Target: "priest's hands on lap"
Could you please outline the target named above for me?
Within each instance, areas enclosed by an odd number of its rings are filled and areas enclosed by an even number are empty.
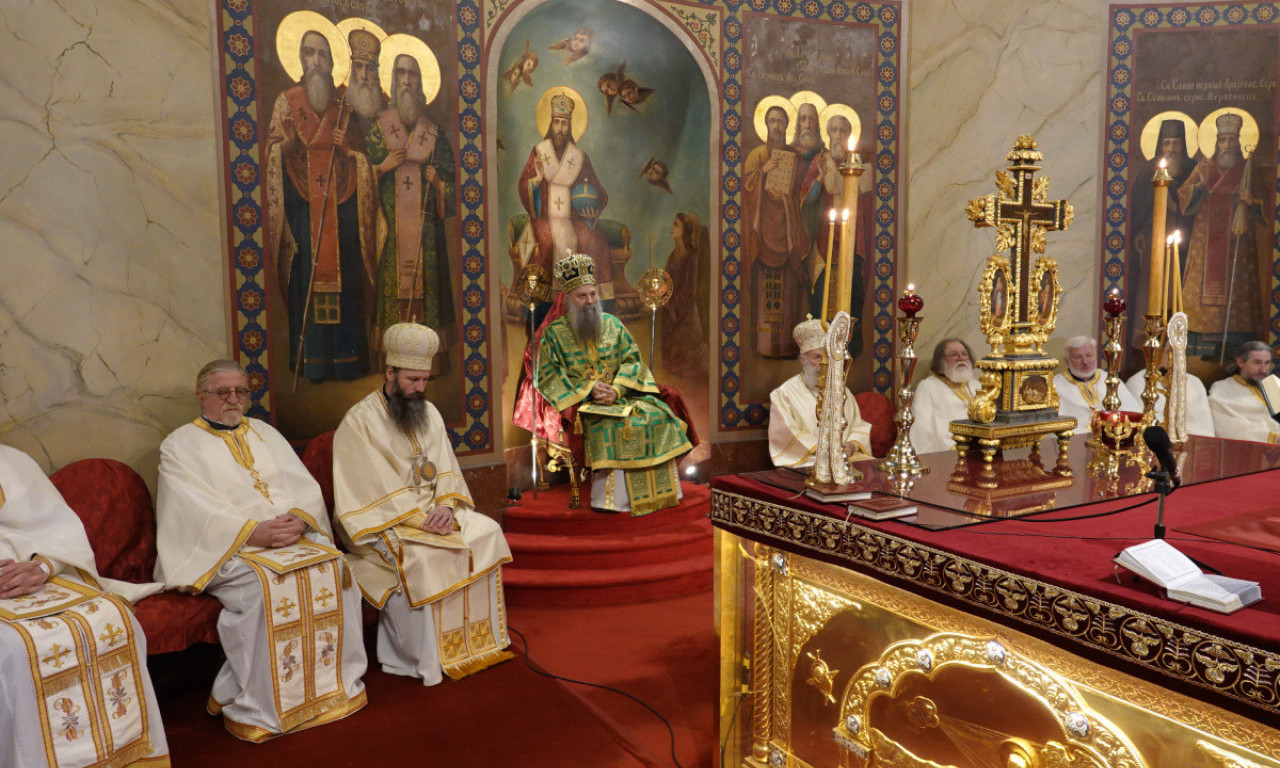
[[[591,392],[591,397],[594,402],[604,405],[610,405],[616,402],[618,395],[614,388],[602,381],[596,381]]]
[[[0,598],[13,598],[34,593],[40,590],[48,579],[48,574],[38,561],[17,562],[11,559],[0,560]]]
[[[287,514],[282,514],[272,519],[258,523],[246,543],[252,546],[267,548],[277,548],[291,545],[299,540],[307,527],[307,523],[295,515]]]
[[[453,509],[447,506],[437,506],[427,514],[421,526],[424,531],[440,535],[447,535],[454,530],[454,518]]]

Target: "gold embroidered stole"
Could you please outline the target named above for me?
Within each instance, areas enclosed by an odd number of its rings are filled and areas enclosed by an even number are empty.
[[[970,404],[973,398],[973,394],[968,388],[967,384],[958,384],[954,382],[946,376],[941,374],[935,374],[935,376],[948,386],[953,393],[967,406]]]
[[[1269,407],[1265,398],[1262,394],[1259,387],[1238,374],[1232,376],[1237,382],[1251,392],[1267,409],[1267,413],[1270,413]]]
[[[1100,369],[1096,369],[1087,381],[1081,381],[1068,371],[1067,374],[1067,379],[1077,388],[1085,402],[1091,410],[1096,411],[1101,408],[1100,399],[1094,386],[1101,373]]]
[[[193,423],[198,427],[210,434],[222,439],[238,465],[245,469],[253,479],[254,487],[269,502],[271,501],[268,484],[261,479],[255,468],[254,458],[247,437],[250,427],[249,421],[245,419],[234,429],[219,430],[213,427],[202,417],[197,417]]]
[[[342,676],[342,561],[338,558],[279,574],[256,559],[241,557],[242,561],[254,570],[262,587],[276,712],[283,732],[287,732],[348,701]],[[250,740],[257,740],[257,728],[227,721],[227,727],[238,735],[243,729]]]
[[[499,644],[499,637],[505,642],[507,635],[505,605],[501,580],[501,561],[486,571],[476,575],[431,605],[437,632],[437,642],[443,672],[452,679],[461,679],[514,657]]]
[[[116,596],[103,594],[50,616],[3,622],[17,633],[26,646],[48,765],[91,765],[97,768],[115,768],[136,762],[154,751],[149,738],[148,707],[134,631],[126,601]]]

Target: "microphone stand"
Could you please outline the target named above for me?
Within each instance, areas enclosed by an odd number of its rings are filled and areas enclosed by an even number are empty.
[[[1180,485],[1175,476],[1163,470],[1153,469],[1146,473],[1146,477],[1154,481],[1154,489],[1158,495],[1158,507],[1157,520],[1154,526],[1153,538],[1165,540],[1166,527],[1163,521],[1165,502],[1166,497],[1170,494]],[[1193,557],[1186,555],[1194,564],[1203,570],[1209,571],[1218,575],[1223,575],[1222,571]]]
[[[1173,492],[1176,486],[1172,477],[1166,471],[1154,469],[1146,473],[1146,477],[1154,481],[1154,489],[1158,495],[1158,514],[1154,529],[1154,538],[1164,540],[1166,531],[1166,527],[1163,521],[1165,502],[1166,497]]]

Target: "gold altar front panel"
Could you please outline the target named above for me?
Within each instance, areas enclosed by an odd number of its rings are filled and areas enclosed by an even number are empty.
[[[1083,658],[1035,638],[849,570],[773,548],[717,530],[717,587],[721,651],[721,734],[726,766],[814,768],[868,766],[955,766],[959,768],[998,768],[1004,766],[1109,766],[1203,768],[1261,766],[1280,768],[1280,732],[1241,716]]]

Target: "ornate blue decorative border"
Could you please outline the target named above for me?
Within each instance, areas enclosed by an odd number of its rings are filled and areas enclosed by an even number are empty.
[[[740,402],[741,320],[739,313],[742,292],[741,233],[742,133],[747,121],[743,114],[740,74],[742,66],[742,10],[747,9],[803,19],[827,19],[842,23],[874,26],[879,43],[876,62],[877,102],[873,158],[879,179],[874,192],[875,242],[873,297],[874,304],[873,379],[875,389],[883,394],[890,391],[893,319],[892,308],[897,270],[899,141],[901,2],[851,3],[816,0],[753,0],[747,3],[729,0],[723,25],[721,189],[722,233],[720,347],[719,425],[721,429],[759,428],[765,424],[768,415],[765,404]]]
[[[1111,6],[1108,58],[1106,138],[1103,173],[1105,193],[1102,221],[1105,259],[1100,284],[1104,293],[1114,288],[1124,291],[1127,274],[1128,182],[1131,137],[1135,129],[1132,123],[1134,33],[1145,30],[1280,25],[1280,3],[1232,3],[1228,4],[1174,4]],[[1271,294],[1270,344],[1280,351],[1280,226],[1273,235],[1273,258]],[[1280,221],[1280,194],[1278,197],[1273,221]],[[1275,190],[1280,193],[1280,174],[1278,170]]]

